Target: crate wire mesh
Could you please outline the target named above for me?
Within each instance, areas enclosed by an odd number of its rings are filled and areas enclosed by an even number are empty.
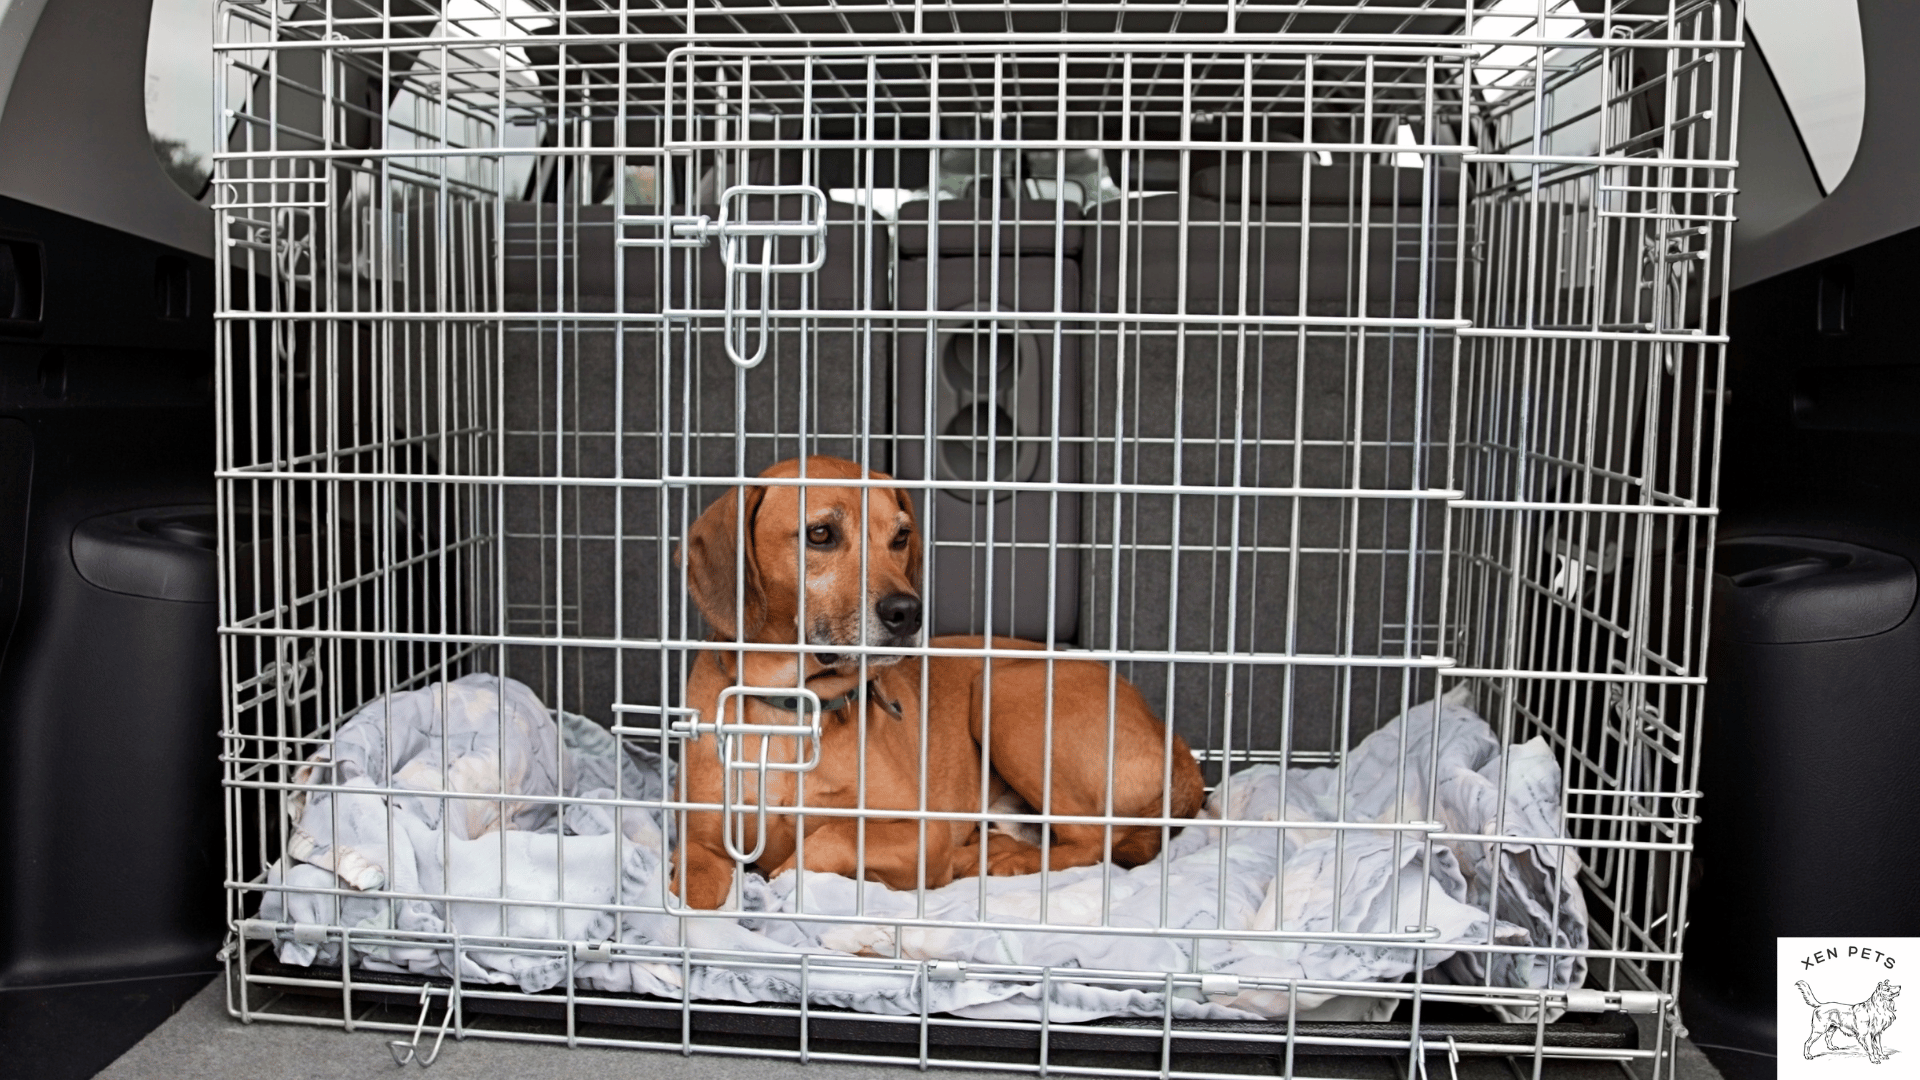
[[[1706,636],[1698,595],[1712,538],[1716,433],[1741,21],[1722,3],[937,4],[253,3],[219,8],[221,297],[220,435],[230,1007],[243,1018],[605,1045],[1111,1074],[1230,1075],[1253,1053],[1287,1076],[1343,1071],[1336,1054],[1388,1055],[1416,1070],[1438,1051],[1671,1069]],[[1497,889],[1480,940],[1436,944],[1427,901],[1390,893],[1382,921],[1228,926],[1223,874],[1211,926],[1158,920],[1115,922],[1116,866],[1097,867],[1091,914],[1040,906],[1024,921],[976,914],[944,919],[927,904],[763,915],[769,924],[889,927],[867,951],[701,947],[730,912],[688,911],[664,889],[569,900],[580,815],[684,835],[690,805],[673,788],[687,676],[709,636],[673,552],[704,507],[780,459],[829,454],[892,473],[913,499],[927,560],[918,588],[931,634],[998,632],[1040,642],[1043,656],[1108,662],[1191,747],[1217,801],[1253,766],[1346,767],[1368,734],[1442,694],[1484,716],[1500,747],[1489,784],[1507,807],[1510,758],[1540,738],[1560,776],[1553,829],[1514,832],[1576,886],[1587,938],[1570,946],[1496,940]],[[510,792],[505,751],[464,788],[444,742],[424,776],[355,779],[333,762],[351,720],[372,715],[388,749],[411,692],[484,673],[529,687],[560,757],[607,731],[626,750],[605,791]],[[352,782],[377,803],[392,861],[405,799],[495,845],[492,884],[453,883],[451,828],[438,830],[439,884],[328,854],[326,885],[295,883],[302,808]],[[958,962],[903,945],[944,929],[1013,934],[1036,923],[1070,938],[1179,941],[1182,969]],[[1369,830],[1430,866],[1439,847],[1493,848],[1437,826],[1431,802],[1350,820],[1344,787],[1329,822],[1240,821],[1277,847],[1316,828],[1332,836],[1336,876]],[[1407,956],[1398,978],[1235,974],[1206,969],[1203,942]],[[1068,1024],[1046,1008],[1064,982],[1139,992],[1155,1009],[1104,1025]],[[1027,988],[1036,1016],[942,1014],[933,990],[975,982]],[[871,1016],[827,1007],[807,987],[905,977],[913,1007]],[[703,999],[696,970],[786,980],[789,1001]],[[613,991],[581,974],[628,961],[678,975],[678,996]],[[555,895],[510,879],[507,843],[549,851]],[[674,928],[656,939],[575,932],[596,915]],[[1262,1021],[1208,1022],[1202,1003],[1280,1002]],[[1637,1042],[1569,1022],[1651,1013]],[[1577,960],[1585,984],[1495,977]],[[1440,978],[1429,952],[1479,957],[1478,979]],[[927,658],[1016,654],[950,645],[906,650]],[[475,972],[559,971],[544,989]],[[1030,807],[1023,823],[1048,843],[1050,815]]]

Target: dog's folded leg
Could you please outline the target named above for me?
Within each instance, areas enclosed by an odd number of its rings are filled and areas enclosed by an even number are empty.
[[[985,872],[989,875],[1001,875],[1002,871],[996,868],[1011,859],[1031,858],[1035,867],[1038,866],[1039,850],[1035,845],[1003,832],[991,829],[987,834]],[[953,879],[977,877],[982,873],[981,844],[977,840],[954,850],[952,859]]]
[[[864,867],[857,819],[842,818],[833,821],[806,835],[804,869],[878,881],[896,890],[911,890],[921,886],[920,822],[869,818],[865,823]],[[925,888],[939,888],[953,880],[953,855],[947,828],[941,823],[928,821],[926,831]],[[800,865],[797,850],[771,872],[773,878]]]
[[[1052,830],[1053,840],[1045,854],[1045,865],[1052,870],[1063,870],[1075,867],[1094,865],[1102,861],[1106,848],[1104,827],[1096,825],[1055,825]],[[990,846],[990,873],[995,876],[1015,876],[1040,872],[1043,864],[1043,854],[1039,846],[1003,834],[995,837],[995,841],[1005,841]],[[1115,829],[1116,846],[1125,830]]]

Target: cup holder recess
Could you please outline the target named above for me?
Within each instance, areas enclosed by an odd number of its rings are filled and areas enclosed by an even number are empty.
[[[969,482],[1013,480],[1020,465],[1016,422],[1006,411],[989,402],[975,402],[951,418],[941,432],[941,460],[946,471],[955,479]]]
[[[937,389],[938,468],[943,478],[968,483],[1025,481],[1036,475],[1040,464],[1041,378],[1040,341],[1032,331],[1016,322],[984,322],[971,325],[959,324],[941,334],[937,351],[939,378]],[[1012,492],[967,490],[951,492],[957,497],[976,502],[1008,499]]]
[[[988,396],[996,389],[1011,388],[1020,367],[1022,345],[1031,346],[1020,334],[1002,329],[997,331],[990,327],[982,327],[974,332],[957,331],[948,336],[942,359],[942,375],[954,390],[978,397]]]

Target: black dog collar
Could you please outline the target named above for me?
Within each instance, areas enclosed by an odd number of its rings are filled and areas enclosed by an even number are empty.
[[[780,696],[760,696],[757,700],[779,710],[800,714],[805,712],[806,697],[797,694]],[[868,697],[897,719],[901,718],[901,710],[898,704],[889,700],[879,692],[876,681],[870,681],[866,685]],[[857,699],[859,692],[857,688],[835,698],[821,700],[820,709],[822,714],[835,712],[846,707]]]

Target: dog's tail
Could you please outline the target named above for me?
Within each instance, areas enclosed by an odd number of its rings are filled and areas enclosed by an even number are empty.
[[[1803,999],[1808,1006],[1818,1009],[1823,1003],[1816,999],[1808,983],[1804,981],[1797,981],[1796,985],[1800,992]]]

